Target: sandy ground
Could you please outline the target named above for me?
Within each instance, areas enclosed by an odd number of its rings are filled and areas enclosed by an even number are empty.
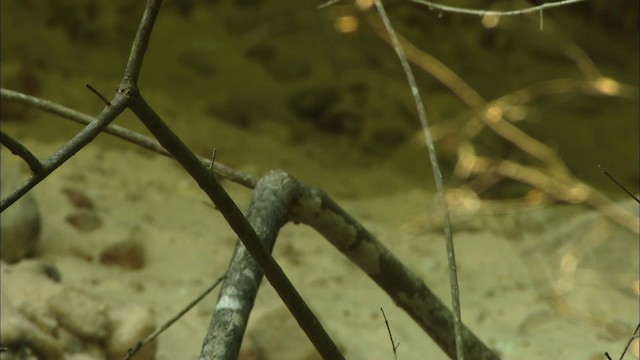
[[[141,87],[152,105],[200,156],[209,156],[212,147],[218,148],[216,160],[256,176],[279,167],[305,182],[322,187],[412,269],[448,304],[448,276],[442,230],[432,222],[435,205],[430,172],[406,84],[392,51],[363,24],[358,34],[336,36],[331,21],[354,10],[340,7],[320,13],[305,6],[254,10],[261,2],[215,3],[209,10],[178,17],[175,3],[161,14],[143,70]],[[638,235],[617,226],[586,206],[562,204],[538,208],[516,201],[483,201],[464,196],[452,207],[464,322],[505,359],[603,359],[606,350],[616,359],[638,322]],[[43,224],[36,260],[51,264],[60,271],[61,284],[101,299],[114,309],[137,304],[151,309],[157,325],[168,319],[224,272],[237,239],[197,186],[175,162],[102,135],[34,189]],[[598,69],[621,84],[637,81],[637,54],[630,55],[625,41],[635,37],[608,31],[599,23],[593,32],[567,17],[555,23],[550,15],[541,33],[536,22],[505,21],[507,31],[472,30],[479,23],[445,17],[441,26],[422,25],[428,13],[399,10],[393,13],[404,34],[448,64],[488,100],[548,79],[585,76],[563,53],[570,37],[596,59]],[[117,20],[140,11],[133,6],[107,7],[96,22],[83,23],[52,5],[17,7],[3,3],[2,85],[56,101],[95,115],[103,105],[83,88],[87,82],[106,93],[117,85],[135,26]],[[315,232],[303,226],[287,225],[282,229],[273,254],[349,359],[393,359],[391,345],[379,308],[385,309],[401,360],[446,358],[442,352],[374,283]],[[517,125],[552,147],[578,177],[615,195],[619,190],[600,174],[594,162],[603,163],[628,186],[637,186],[637,133],[637,102],[616,98],[588,97],[573,93],[556,95],[518,108],[527,118]],[[268,283],[263,281],[246,337],[260,359],[304,360],[318,358]],[[57,150],[79,127],[30,110],[3,107],[2,130],[21,140],[42,160]],[[215,291],[160,337],[156,359],[197,359],[216,299]],[[424,73],[418,79],[435,122],[456,122],[468,115],[462,102]],[[341,96],[322,119],[342,122],[303,121],[291,111],[291,101],[304,90],[328,90]],[[127,240],[142,244],[145,262],[139,270],[105,265],[99,258],[109,246]],[[478,148],[496,157],[520,160],[512,146],[490,134],[476,139]],[[82,231],[68,219],[79,216],[69,192],[88,198],[94,206],[89,229]],[[251,191],[226,181],[222,183],[242,209],[246,209]],[[446,138],[438,144],[444,167],[450,173],[456,150]],[[522,198],[521,187],[501,183],[493,197]],[[141,131],[143,127],[126,112],[116,123]],[[625,200],[621,204],[637,217],[638,205]],[[625,359],[638,359],[638,341]],[[2,161],[11,161],[3,148]]]
[[[514,215],[493,213],[483,207],[476,215],[462,216],[454,222],[464,321],[485,341],[507,359],[546,359],[550,358],[599,359],[605,350],[615,354],[623,345],[637,318],[637,258],[638,244],[633,235],[581,207],[560,210],[552,208],[522,211]],[[89,147],[34,190],[44,223],[38,257],[58,268],[64,285],[80,289],[107,302],[112,307],[134,304],[150,306],[159,323],[170,317],[224,271],[236,239],[220,216],[208,205],[198,187],[170,160],[133,151],[118,151]],[[275,256],[350,359],[389,359],[393,357],[379,308],[384,307],[402,359],[440,358],[444,356],[422,331],[366,276],[318,235],[303,226],[287,225],[281,232],[274,251]],[[439,230],[430,231],[424,226],[425,206],[432,197],[420,189],[408,189],[392,195],[339,202],[384,242],[396,255],[423,277],[426,283],[448,303],[448,289],[444,246]],[[263,359],[307,359],[312,350],[267,282],[262,285],[247,333]],[[210,295],[159,339],[157,359],[196,358],[217,296]],[[100,265],[99,255],[107,246],[128,238],[142,243],[147,260],[141,270],[130,270]],[[94,202],[101,226],[89,232],[80,232],[65,219],[78,210],[72,205],[62,189],[76,189]],[[245,207],[251,192],[227,183],[230,193],[241,207]],[[563,270],[561,261],[574,252],[578,254],[576,267]],[[29,147],[48,154],[56,147],[27,141]],[[597,227],[597,240],[588,240]]]

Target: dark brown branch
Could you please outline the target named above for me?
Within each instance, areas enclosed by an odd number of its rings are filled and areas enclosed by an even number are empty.
[[[130,108],[165,148],[171,152],[174,157],[187,171],[209,197],[241,240],[253,258],[257,262],[267,278],[320,354],[325,359],[338,360],[343,358],[342,354],[321,325],[319,321],[286,276],[284,272],[275,261],[245,217],[214,176],[161,119],[138,92],[130,91],[131,99]]]
[[[42,171],[42,165],[35,155],[32,153],[24,146],[22,144],[5,133],[0,130],[0,143],[2,144],[14,154],[18,156],[24,160],[28,165],[33,173],[35,174]]]

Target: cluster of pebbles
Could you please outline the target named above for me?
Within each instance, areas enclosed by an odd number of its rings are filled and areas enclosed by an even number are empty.
[[[69,286],[62,281],[63,274],[54,266],[41,259],[33,258],[37,253],[41,228],[41,218],[35,198],[29,193],[0,214],[0,225],[0,295],[0,337],[3,350],[0,359],[69,359],[78,360],[107,359],[122,359],[129,349],[156,329],[155,319],[149,307],[141,306],[114,307],[80,289]],[[1,195],[3,199],[18,187],[25,179],[16,168],[3,161],[1,175]],[[118,264],[123,257],[118,255],[123,252],[110,247],[101,254],[101,263],[107,265]],[[137,359],[155,359],[156,343],[145,346],[136,356]],[[137,266],[141,266],[139,259],[132,262]],[[87,209],[86,201],[80,208]]]

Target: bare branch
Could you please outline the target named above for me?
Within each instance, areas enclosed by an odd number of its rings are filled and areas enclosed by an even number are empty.
[[[256,261],[273,287],[276,291],[323,358],[339,360],[344,358],[335,344],[321,325],[319,321],[291,283],[282,269],[273,258],[240,210],[214,176],[167,125],[161,119],[138,92],[132,94],[130,108],[158,140],[189,173],[218,208],[228,223],[241,240],[249,252]]]
[[[254,302],[263,274],[259,267],[240,240],[238,240],[227,272],[227,276],[220,291],[218,300],[203,345],[199,360],[237,360],[243,337]],[[271,171],[260,179],[253,193],[246,218],[262,241],[266,249],[271,252],[274,246],[279,230],[287,222],[288,208],[295,193],[291,190],[298,185],[294,180],[278,171]]]
[[[0,143],[6,147],[14,154],[20,157],[27,163],[31,170],[34,174],[40,172],[42,169],[42,165],[35,155],[31,153],[28,149],[19,142],[0,130]]]
[[[91,116],[63,106],[51,101],[27,95],[14,91],[6,89],[0,89],[0,98],[21,103],[44,111],[81,124],[88,124],[95,119]],[[135,144],[157,153],[169,157],[173,156],[167,151],[154,139],[117,125],[112,124],[107,127],[104,132]],[[254,188],[257,181],[254,177],[240,171],[232,168],[217,161],[212,165],[209,159],[199,158],[206,166],[211,166],[211,170],[218,175],[229,180],[250,188]]]

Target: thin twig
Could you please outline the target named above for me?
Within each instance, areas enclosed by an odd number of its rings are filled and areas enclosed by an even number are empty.
[[[598,168],[603,172],[603,174],[610,178],[613,182],[617,184],[617,185],[637,202],[640,203],[640,199],[628,190],[624,185],[620,183],[617,179],[607,172],[607,170],[603,168],[600,164],[597,164]]]
[[[104,96],[96,89],[91,85],[89,84],[84,85],[94,94],[104,102],[107,106],[111,106],[111,104],[109,100]]]
[[[154,24],[162,4],[162,0],[148,0],[139,26],[135,36],[125,70],[124,74],[123,83],[137,85],[137,83],[145,53],[149,42]]]
[[[640,336],[639,332],[640,328],[640,323],[639,323],[631,337],[629,339],[620,357],[620,360],[621,360],[625,357],[624,356],[629,348],[634,338],[638,338]]]
[[[187,305],[150,335],[146,338],[136,344],[133,348],[129,349],[124,359],[128,360],[143,347],[152,341],[190,310],[205,297],[219,285],[226,276],[226,274],[220,277],[200,294]]]
[[[189,173],[210,198],[245,245],[283,301],[321,355],[326,359],[343,359],[344,357],[321,325],[319,321],[286,276],[284,272],[264,246],[247,220],[213,174],[201,161],[164,122],[142,96],[136,85],[145,51],[147,47],[153,26],[161,5],[162,0],[148,0],[131,52],[124,76],[117,93],[126,96],[128,100],[127,105],[159,141]]]
[[[462,325],[458,282],[453,239],[451,229],[450,216],[443,181],[442,174],[438,162],[437,155],[430,131],[426,113],[415,78],[412,71],[399,40],[381,1],[375,0],[375,4],[393,44],[394,49],[401,63],[411,90],[414,100],[422,128],[434,177],[439,200],[443,213],[444,234],[446,243],[452,304],[454,321],[454,334],[456,346],[456,355],[458,360],[464,360],[464,342],[462,330]]]
[[[639,324],[632,335],[629,339],[619,359],[620,360],[622,360],[624,357],[634,338],[638,338],[640,335],[638,333],[640,329],[640,324]],[[608,360],[613,360],[607,351],[604,354]]]
[[[126,98],[117,96],[112,102],[112,106],[106,108],[91,122],[77,134],[66,144],[49,158],[42,163],[41,171],[35,174],[24,184],[0,202],[0,213],[19,199],[80,150],[89,143],[113,121],[126,107]]]
[[[216,148],[213,148],[210,163],[207,167],[210,170],[212,170],[215,163],[215,161],[217,150]]]
[[[16,140],[4,132],[0,131],[0,143],[6,147],[14,154],[20,157],[27,163],[31,170],[34,174],[39,173],[43,167],[41,163],[34,154],[29,151],[26,147]]]
[[[394,360],[397,360],[397,348],[399,347],[399,343],[396,344],[393,339],[391,329],[385,314],[383,308],[380,308],[381,311],[385,322],[386,328],[387,328],[391,343],[394,357]]]
[[[222,285],[212,318],[204,340],[199,359],[204,360],[237,360],[246,328],[263,275],[262,271],[240,240],[238,240],[227,271],[227,276]],[[272,172],[266,174],[259,180],[255,189],[247,212],[246,217],[268,251],[272,251],[280,229],[287,221],[288,206],[291,202],[292,191],[286,191],[293,183],[292,179],[282,177],[280,172]]]
[[[535,6],[517,10],[507,11],[480,10],[458,7],[443,5],[431,1],[423,0],[409,0],[409,1],[427,6],[431,10],[436,9],[444,12],[465,14],[469,15],[486,16],[513,16],[542,11],[548,9],[580,2],[584,1],[586,0],[566,0],[554,2],[550,2]]]

